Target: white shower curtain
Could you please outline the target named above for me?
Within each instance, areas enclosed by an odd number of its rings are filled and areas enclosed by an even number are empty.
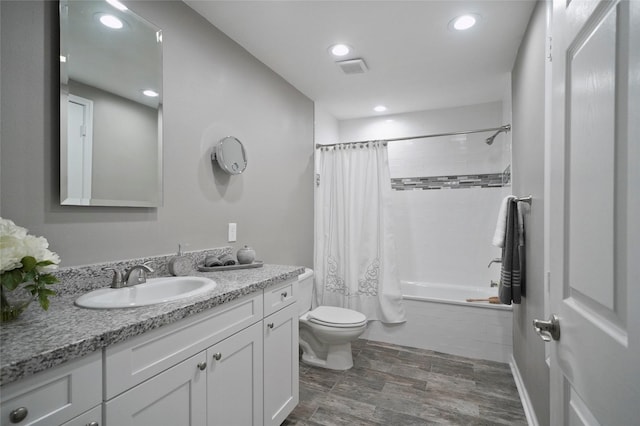
[[[316,195],[315,279],[317,304],[344,307],[364,313],[369,320],[379,320],[386,323],[405,322],[405,315],[397,271],[396,252],[391,229],[390,210],[391,187],[386,142],[378,142],[320,148],[317,153],[317,170],[319,183]]]

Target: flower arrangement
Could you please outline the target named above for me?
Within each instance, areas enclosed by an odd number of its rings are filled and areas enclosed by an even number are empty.
[[[48,249],[48,241],[43,237],[38,237],[28,234],[26,229],[16,225],[12,220],[0,218],[0,309],[2,313],[2,321],[7,321],[16,318],[33,299],[37,298],[41,307],[46,311],[50,305],[48,297],[56,294],[56,292],[46,287],[58,281],[56,277],[50,273],[56,269],[60,261],[59,256]],[[27,301],[16,303],[12,301],[11,293],[20,288],[29,296]]]

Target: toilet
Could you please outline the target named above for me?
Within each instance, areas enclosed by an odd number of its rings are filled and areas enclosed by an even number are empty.
[[[367,319],[365,315],[353,310],[329,306],[319,306],[311,311],[314,282],[314,271],[306,268],[304,273],[299,276],[299,342],[303,352],[302,361],[307,364],[319,367],[337,370],[349,370],[353,365],[351,349],[351,342],[356,339],[365,331],[367,324]]]

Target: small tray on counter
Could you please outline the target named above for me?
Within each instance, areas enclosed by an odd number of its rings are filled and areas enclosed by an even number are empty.
[[[257,260],[252,263],[248,264],[239,264],[224,266],[205,267],[203,263],[199,263],[197,266],[197,270],[203,272],[225,271],[243,269],[258,268],[263,266],[263,261]]]

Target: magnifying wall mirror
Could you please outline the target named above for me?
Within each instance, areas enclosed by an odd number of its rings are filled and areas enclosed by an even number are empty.
[[[242,143],[236,138],[232,136],[228,136],[219,141],[215,148],[213,155],[213,159],[217,161],[222,170],[230,174],[240,174],[246,169],[247,163],[247,159],[246,152]]]
[[[162,33],[160,29],[134,13],[116,0],[60,0],[60,121],[61,205],[156,207],[162,204]]]

